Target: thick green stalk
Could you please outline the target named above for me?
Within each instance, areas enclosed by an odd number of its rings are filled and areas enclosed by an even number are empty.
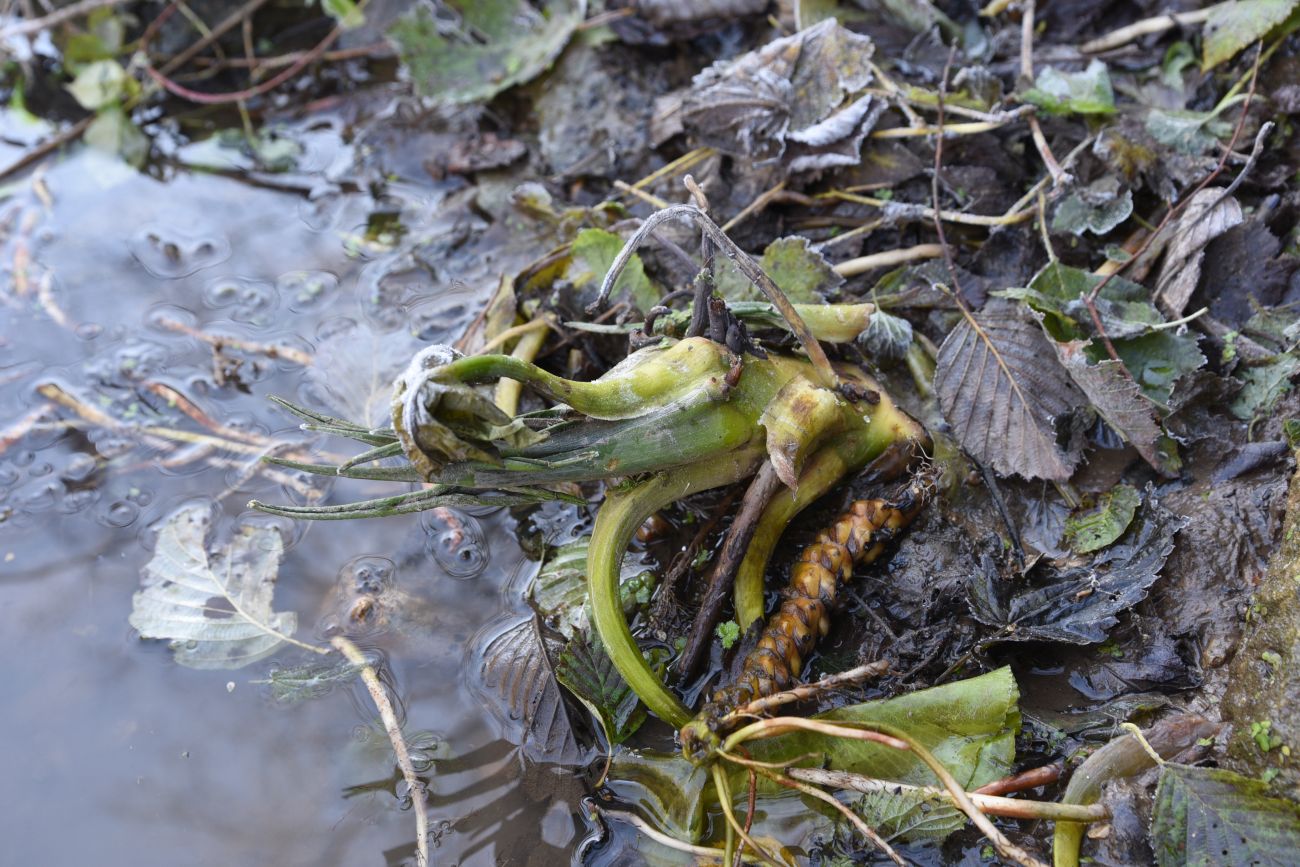
[[[655,511],[686,496],[738,481],[752,473],[765,455],[761,440],[705,463],[662,473],[628,489],[609,492],[598,513],[588,551],[588,578],[593,623],[615,667],[652,713],[678,729],[691,719],[691,713],[663,684],[646,662],[632,634],[623,611],[619,588],[620,567],[627,548],[637,528]]]
[[[496,354],[464,357],[443,366],[435,377],[439,382],[472,384],[502,379],[510,379],[531,387],[544,396],[569,405],[582,414],[597,419],[624,419],[638,416],[656,408],[669,405],[706,388],[722,394],[722,377],[730,368],[730,356],[725,348],[703,337],[681,340],[663,349],[646,349],[635,353],[594,381],[583,382],[564,379],[516,357]]]
[[[764,615],[764,574],[773,551],[785,528],[795,516],[822,496],[847,474],[861,469],[895,443],[914,443],[925,448],[930,441],[923,427],[900,409],[882,392],[880,403],[871,410],[869,423],[863,428],[852,429],[821,448],[809,459],[800,475],[797,490],[780,490],[761,515],[754,535],[738,570],[735,581],[735,604],[737,621],[742,630]]]

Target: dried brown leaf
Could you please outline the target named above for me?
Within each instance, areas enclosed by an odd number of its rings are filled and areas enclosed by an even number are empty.
[[[1070,477],[1081,454],[1071,442],[1063,426],[1074,411],[1087,404],[1087,399],[1055,357],[1054,350],[1040,328],[1018,304],[998,299],[988,303],[978,317],[965,319],[948,336],[939,351],[935,380],[941,410],[962,446],[976,458],[1003,474],[1017,473],[1025,477],[1064,480]]]
[[[1224,197],[1222,188],[1208,188],[1195,194],[1182,213],[1170,228],[1170,239],[1156,285],[1154,300],[1165,314],[1172,317],[1180,317],[1199,281],[1206,245],[1215,238],[1242,222],[1244,218],[1240,204],[1232,197]]]

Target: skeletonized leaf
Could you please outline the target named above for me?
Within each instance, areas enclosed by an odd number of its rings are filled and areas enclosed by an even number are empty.
[[[1208,70],[1230,59],[1246,47],[1266,35],[1276,26],[1285,20],[1297,7],[1297,0],[1230,0],[1212,6],[1206,25],[1203,46],[1202,70]]]
[[[169,516],[159,533],[154,555],[143,571],[141,590],[135,593],[129,622],[142,638],[168,640],[176,662],[195,669],[236,669],[269,656],[289,640],[297,625],[296,613],[272,611],[272,595],[284,544],[277,529],[248,524],[239,527],[228,544],[209,553],[205,548],[211,517],[208,506],[186,505]]]
[[[1300,845],[1300,806],[1291,800],[1269,796],[1266,784],[1225,769],[1205,768],[1166,763],[1162,768],[1155,799],[1150,837],[1160,867],[1210,867],[1227,864],[1283,867],[1295,864]]]
[[[575,739],[570,718],[549,658],[547,643],[536,614],[524,618],[509,614],[491,622],[480,632],[469,658],[474,675],[472,685],[495,715],[508,729],[507,737],[517,741],[524,754],[532,760],[569,764],[580,761],[583,753]]]
[[[939,351],[935,382],[942,412],[964,449],[1002,474],[1018,473],[1026,478],[1068,479],[1079,458],[1079,449],[1060,445],[1063,425],[1073,412],[1088,402],[1061,365],[1053,360],[1054,352],[1039,326],[1013,302],[995,299],[989,302],[974,323],[965,319],[949,334]]]
[[[1173,548],[1173,537],[1187,522],[1160,505],[1149,487],[1144,505],[1123,539],[1100,552],[1091,562],[1064,569],[1040,568],[1030,578],[1036,585],[1004,599],[995,569],[987,568],[968,585],[970,607],[977,620],[1003,629],[990,642],[1041,640],[1085,644],[1103,641],[1108,630],[1118,622],[1116,614],[1129,609],[1146,596]]]
[[[1180,317],[1199,280],[1206,245],[1215,238],[1242,222],[1244,218],[1240,204],[1232,197],[1224,197],[1222,188],[1209,188],[1196,193],[1172,227],[1169,235],[1171,239],[1157,281],[1154,297],[1161,310],[1171,317]]]

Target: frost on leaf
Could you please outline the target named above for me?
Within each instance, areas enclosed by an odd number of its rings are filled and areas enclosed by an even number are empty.
[[[209,552],[205,547],[211,519],[208,506],[190,505],[177,510],[165,522],[159,534],[153,557],[142,572],[142,589],[134,594],[130,624],[143,638],[169,641],[176,661],[185,666],[202,669],[236,669],[265,658],[290,641],[298,621],[295,612],[273,612],[271,600],[284,545],[278,531],[264,526],[244,525],[236,529],[229,543]]]
[[[1002,630],[987,643],[1007,641],[1055,641],[1076,644],[1102,642],[1120,612],[1130,609],[1146,596],[1172,550],[1174,536],[1188,522],[1161,506],[1148,486],[1144,504],[1124,537],[1103,550],[1089,562],[1064,568],[1040,567],[1029,574],[1030,586],[1012,594],[1005,592],[992,564],[973,579],[968,589],[971,611],[979,621]]]
[[[975,322],[964,320],[948,335],[939,352],[935,383],[943,416],[951,424],[959,443],[977,459],[1003,474],[1017,473],[1025,477],[1063,480],[1070,476],[1080,456],[1069,430],[1072,414],[1088,402],[1062,366],[1051,361],[1054,351],[1037,323],[1025,315],[1017,304],[1001,300],[990,301]]]
[[[874,48],[869,38],[841,27],[833,18],[730,61],[719,61],[696,76],[680,107],[681,126],[702,144],[761,163],[783,159],[790,170],[800,171],[859,163],[861,142],[884,110],[885,102],[869,94],[857,95],[873,80],[870,63]]]

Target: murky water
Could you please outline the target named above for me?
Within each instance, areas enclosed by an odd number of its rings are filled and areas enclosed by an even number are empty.
[[[389,373],[419,342],[453,338],[474,314],[497,269],[490,255],[473,248],[473,217],[447,216],[446,191],[420,175],[418,135],[402,150],[374,143],[379,133],[343,108],[286,126],[296,156],[288,173],[257,172],[234,138],[180,147],[145,174],[89,149],[80,148],[11,183],[0,203],[0,266],[7,272],[0,293],[0,640],[0,736],[6,745],[0,784],[1,862],[8,864],[395,864],[413,860],[415,824],[367,693],[352,684],[291,705],[273,700],[264,680],[273,669],[307,661],[311,654],[291,649],[237,671],[199,671],[175,665],[165,643],[140,641],[127,622],[160,522],[182,503],[209,504],[217,543],[242,521],[278,526],[287,542],[274,607],[299,613],[298,639],[320,642],[339,620],[340,592],[364,570],[406,595],[405,621],[357,634],[374,652],[404,709],[406,729],[430,782],[430,823],[435,864],[564,863],[587,832],[577,813],[583,786],[570,772],[522,771],[501,724],[465,686],[464,656],[476,633],[504,612],[521,610],[521,590],[536,567],[516,545],[514,519],[505,512],[306,525],[249,513],[248,499],[296,503],[325,492],[319,478],[259,471],[256,457],[267,449],[349,453],[339,441],[310,440],[267,399],[272,393],[354,417],[382,411]],[[23,140],[14,118],[6,116],[0,163],[15,158]],[[331,493],[353,499],[393,492],[377,484],[351,481]],[[288,348],[273,358],[231,340]],[[383,200],[371,197],[369,177],[388,180]],[[294,361],[295,350],[316,357],[310,368]],[[219,353],[200,334],[224,339]]]

